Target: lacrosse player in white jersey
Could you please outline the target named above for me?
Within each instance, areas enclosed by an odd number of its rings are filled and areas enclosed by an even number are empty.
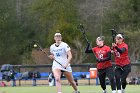
[[[74,90],[74,93],[81,93],[78,90],[75,82],[72,75],[72,70],[70,64],[71,58],[72,60],[72,55],[70,49],[70,48],[67,43],[63,42],[62,41],[62,37],[60,33],[55,33],[54,37],[55,43],[50,46],[50,49],[51,55],[49,56],[53,61],[52,69],[56,82],[57,93],[62,93],[61,86],[61,82],[60,77],[61,79],[61,75],[62,71],[63,73],[68,80],[69,82],[72,86]]]

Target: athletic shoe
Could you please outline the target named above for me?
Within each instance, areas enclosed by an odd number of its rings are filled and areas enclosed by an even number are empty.
[[[125,89],[122,89],[122,93],[125,93]]]
[[[75,93],[80,93],[80,91],[74,91],[76,92],[72,92]]]
[[[112,93],[116,93],[116,90],[113,90]]]
[[[120,90],[118,90],[118,93],[122,93],[122,91]]]
[[[116,93],[116,90],[112,90],[112,93]]]
[[[103,93],[107,93],[107,92],[106,88],[104,91],[103,89]]]

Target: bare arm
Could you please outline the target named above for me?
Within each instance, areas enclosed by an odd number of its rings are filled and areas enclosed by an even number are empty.
[[[69,65],[72,58],[72,55],[70,50],[68,51],[67,52],[68,59],[67,62],[65,66],[67,67]]]
[[[53,54],[51,53],[48,57],[53,60],[55,59]]]

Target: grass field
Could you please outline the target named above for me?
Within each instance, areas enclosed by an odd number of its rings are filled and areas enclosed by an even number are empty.
[[[56,91],[55,87],[43,86],[36,86],[34,87],[0,87],[0,93],[56,93]],[[81,93],[102,93],[102,91],[100,87],[101,86],[97,86],[93,85],[94,86],[78,86],[79,89]],[[126,91],[126,93],[140,93],[140,85],[128,85]],[[72,93],[73,91],[72,87],[70,86],[62,86],[62,89],[63,93]],[[110,86],[107,86],[108,93],[111,93]]]

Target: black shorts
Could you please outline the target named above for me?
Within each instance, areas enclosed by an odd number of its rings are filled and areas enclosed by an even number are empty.
[[[118,65],[115,66],[115,70],[120,69],[122,71],[131,72],[131,64],[127,64],[129,65],[126,65],[122,67]]]
[[[98,76],[106,75],[110,77],[110,76],[113,77],[114,75],[114,71],[112,66],[104,69],[99,69],[98,72]]]

